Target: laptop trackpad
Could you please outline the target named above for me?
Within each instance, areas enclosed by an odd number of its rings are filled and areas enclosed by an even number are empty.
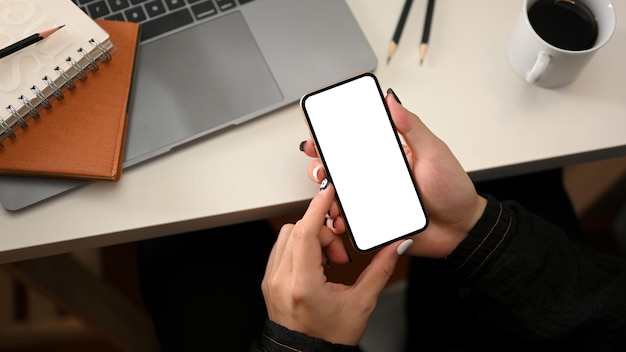
[[[241,13],[237,11],[206,23],[157,41],[144,45],[140,48],[132,107],[128,129],[127,146],[125,160],[142,159],[148,154],[159,154],[157,150],[169,149],[192,137],[205,134],[234,123],[233,119],[240,118],[237,124],[257,115],[257,111],[281,100],[282,95]]]

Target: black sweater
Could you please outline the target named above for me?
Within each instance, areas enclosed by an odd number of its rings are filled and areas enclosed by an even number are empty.
[[[626,351],[626,263],[623,259],[599,253],[572,240],[559,228],[534,215],[515,202],[502,202],[488,196],[488,204],[484,214],[470,233],[451,255],[441,261],[453,279],[455,293],[473,317],[486,329],[485,346],[479,346],[478,351],[494,348],[501,350],[531,350]],[[289,330],[268,320],[263,333],[250,351],[284,352],[305,351],[361,351],[357,346],[344,346],[336,345]],[[436,350],[435,346],[423,346],[424,351]],[[419,336],[419,331],[409,332]]]

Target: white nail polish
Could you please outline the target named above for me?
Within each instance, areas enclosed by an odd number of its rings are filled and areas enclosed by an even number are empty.
[[[316,166],[312,171],[313,176],[315,181],[318,182],[319,182],[318,174],[319,172],[320,167],[318,166]]]
[[[396,251],[398,256],[400,256],[405,253],[408,248],[413,244],[413,240],[412,239],[408,239],[406,240],[398,246]]]

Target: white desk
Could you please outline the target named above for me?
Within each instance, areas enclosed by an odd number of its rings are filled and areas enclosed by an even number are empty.
[[[349,0],[350,4],[379,58],[379,67],[375,72],[384,88],[392,87],[406,106],[420,115],[429,127],[449,144],[467,170],[476,178],[496,177],[626,154],[626,0],[615,0],[619,24],[614,37],[596,56],[574,84],[560,90],[546,90],[527,85],[510,70],[505,55],[506,39],[521,6],[521,1],[439,1],[436,6],[428,54],[420,68],[417,53],[426,0],[415,1],[397,52],[389,65],[385,65],[387,50],[403,1]],[[20,212],[0,211],[0,263],[131,241],[294,212],[303,209],[317,189],[304,173],[309,159],[298,150],[298,144],[309,136],[296,104],[225,133],[188,146],[159,159],[126,171],[119,183],[94,183]]]

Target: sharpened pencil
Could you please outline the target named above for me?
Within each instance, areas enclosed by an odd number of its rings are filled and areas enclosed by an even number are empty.
[[[420,47],[419,50],[420,64],[421,66],[425,57],[428,47],[429,40],[430,30],[432,23],[432,17],[434,9],[435,4],[435,0],[428,0],[427,8],[425,18],[424,25]]]
[[[404,5],[399,19],[389,47],[388,55],[387,60],[387,64],[388,64],[395,52],[404,28],[408,14],[412,4],[413,0],[406,0]]]
[[[61,26],[40,32],[23,39],[0,50],[0,58],[3,58],[9,55],[21,50],[46,38],[60,29],[64,27],[62,24]]]

